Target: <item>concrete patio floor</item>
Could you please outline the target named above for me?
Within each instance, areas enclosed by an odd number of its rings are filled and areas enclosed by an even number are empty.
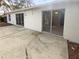
[[[68,59],[68,54],[67,41],[61,37],[59,37],[53,34],[43,33],[41,33],[27,29],[23,29],[25,28],[19,26],[15,26],[11,25],[11,26],[0,27],[0,59]]]

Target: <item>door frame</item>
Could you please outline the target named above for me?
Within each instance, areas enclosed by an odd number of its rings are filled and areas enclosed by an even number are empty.
[[[21,26],[24,26],[24,13],[17,13],[15,15],[16,16],[16,25],[21,25]],[[20,19],[20,16],[23,17],[23,21],[22,21],[22,18]],[[17,21],[17,14],[19,18],[18,18],[18,21]],[[21,22],[21,24],[19,22]],[[20,20],[19,20],[20,19]]]
[[[53,31],[52,27],[52,23],[53,19],[52,21],[53,16],[52,18],[53,14],[53,10],[64,10],[64,20],[63,29],[63,33],[62,34],[64,33],[64,29],[65,19],[65,8],[60,8],[62,9],[57,9],[47,10],[43,10],[42,13],[42,32],[46,32],[48,31],[43,31],[43,12],[46,11],[51,11],[51,19],[50,28],[50,32],[47,33],[52,33],[52,29]],[[54,34],[58,36],[60,36],[60,35],[53,33]],[[62,36],[63,36],[64,35],[62,35]]]
[[[45,10],[43,11],[42,12],[42,31],[44,31],[43,28],[43,24],[44,26],[43,21],[43,12],[48,11],[50,11],[51,14],[51,11],[49,10]],[[50,23],[51,23],[51,19],[50,18]],[[51,27],[51,24],[50,25],[49,27]],[[47,31],[46,30],[46,32],[47,32]],[[49,30],[49,32],[50,32],[50,31]]]

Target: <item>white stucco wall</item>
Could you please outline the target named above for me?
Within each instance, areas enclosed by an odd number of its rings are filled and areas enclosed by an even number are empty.
[[[11,18],[10,16],[11,20],[10,22],[9,20],[9,16],[7,14],[7,23],[10,23],[16,25],[16,18],[15,14],[10,14]]]
[[[12,14],[11,17],[11,23],[15,25],[16,25],[16,18],[15,14]]]
[[[7,16],[7,23],[10,23],[8,15]]]
[[[65,19],[64,32],[64,38],[65,38],[71,41],[79,43],[79,4],[74,4],[76,5],[69,5],[66,10],[65,15]]]
[[[24,27],[30,29],[37,31],[40,31],[41,33],[42,29],[42,15],[40,10],[38,9],[33,9],[35,10],[30,10],[25,13],[24,14]]]

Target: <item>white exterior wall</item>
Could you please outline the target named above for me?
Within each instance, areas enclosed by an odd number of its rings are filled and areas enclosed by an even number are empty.
[[[71,41],[79,43],[79,4],[74,4],[76,5],[72,5],[68,6],[67,10],[66,8],[65,19],[64,32],[64,38],[65,38]]]
[[[7,23],[10,23],[8,15],[7,16]]]
[[[11,17],[11,23],[15,25],[16,25],[16,18],[15,14],[12,14]]]
[[[15,14],[10,14],[11,18],[10,16],[11,20],[10,22],[9,20],[9,16],[7,14],[7,23],[10,23],[16,25],[16,18]]]
[[[42,30],[42,13],[41,15],[42,12],[38,9],[33,9],[35,10],[30,10],[25,13],[24,14],[24,27],[30,29],[41,32]]]

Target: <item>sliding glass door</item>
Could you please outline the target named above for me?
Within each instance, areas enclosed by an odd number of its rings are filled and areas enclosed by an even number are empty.
[[[43,31],[51,32],[50,31],[50,27],[51,17],[51,11],[43,11],[42,15],[43,17],[42,16],[43,20]]]
[[[58,35],[63,35],[64,22],[64,18],[65,10],[63,9],[57,9],[59,10],[47,11],[43,11],[42,14],[43,21],[42,24],[43,22],[42,26],[44,27],[42,27],[43,31],[50,32],[51,32]]]
[[[24,14],[22,13],[20,14],[16,14],[16,24],[24,26]]]
[[[52,15],[52,32],[59,35],[63,35],[63,31],[64,23],[64,14],[65,10],[64,9],[60,9],[58,10],[53,10]]]

